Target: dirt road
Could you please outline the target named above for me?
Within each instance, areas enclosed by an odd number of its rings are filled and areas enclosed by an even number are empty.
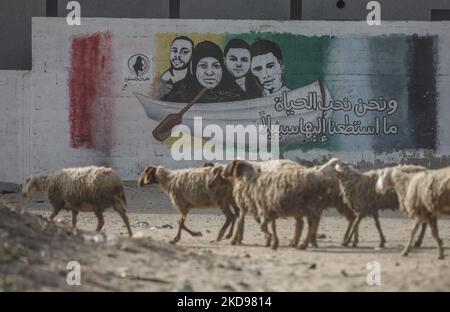
[[[358,248],[345,248],[340,245],[347,223],[344,219],[329,211],[322,220],[319,230],[319,248],[310,248],[304,251],[287,247],[294,230],[293,220],[286,219],[278,222],[280,248],[276,252],[264,247],[264,240],[257,223],[249,216],[246,220],[243,246],[231,246],[229,240],[212,243],[224,219],[217,209],[197,210],[188,217],[187,224],[191,229],[202,232],[202,237],[192,237],[183,231],[181,241],[175,246],[168,242],[176,235],[177,215],[164,194],[156,187],[137,188],[128,182],[126,192],[129,206],[128,213],[136,237],[132,239],[126,238],[126,230],[119,216],[112,210],[108,210],[105,215],[104,235],[93,235],[97,220],[92,213],[80,213],[77,224],[81,230],[76,236],[71,235],[69,226],[72,215],[63,211],[57,218],[59,225],[55,226],[44,218],[31,218],[27,225],[18,218],[20,214],[6,210],[0,230],[1,255],[0,270],[0,290],[75,290],[200,291],[450,291],[450,251],[446,248],[446,260],[438,260],[434,242],[428,232],[422,248],[413,250],[407,258],[399,255],[407,239],[414,222],[398,213],[382,213],[381,223],[388,242],[385,249],[377,249],[379,238],[372,219],[363,220],[360,229],[360,243]],[[51,210],[41,195],[31,200],[22,198],[18,193],[1,195],[0,199],[35,215],[48,217]],[[68,286],[66,282],[68,261],[78,261],[81,265],[81,286]],[[381,282],[380,286],[368,286],[367,277],[374,267],[366,266],[373,261],[379,263]],[[440,233],[445,246],[449,246],[450,230],[450,220],[443,219],[439,221]]]

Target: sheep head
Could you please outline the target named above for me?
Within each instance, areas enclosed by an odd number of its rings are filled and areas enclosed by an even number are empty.
[[[376,183],[376,192],[381,194],[385,194],[388,190],[393,188],[392,173],[393,169],[392,168],[382,169]]]
[[[138,179],[137,183],[139,187],[142,187],[148,184],[152,184],[157,183],[156,175],[157,167],[153,166],[147,166],[141,174]]]
[[[222,172],[222,177],[229,180],[237,178],[238,179],[242,178],[251,179],[257,176],[258,174],[258,170],[251,164],[245,161],[239,160],[233,160],[233,161],[227,164],[224,168]]]
[[[22,187],[22,195],[25,197],[33,197],[36,192],[40,192],[40,187],[39,185],[40,181],[40,177],[38,176],[30,176],[26,178],[24,183]]]
[[[344,173],[345,171],[350,169],[350,166],[339,159],[337,158],[332,158],[327,162],[319,167],[319,171],[326,176],[331,177],[337,176],[340,174]]]
[[[225,179],[222,175],[223,169],[225,167],[219,166],[215,166],[209,173],[209,177],[207,183],[207,187],[210,189],[212,189],[224,183],[229,183],[229,181]]]

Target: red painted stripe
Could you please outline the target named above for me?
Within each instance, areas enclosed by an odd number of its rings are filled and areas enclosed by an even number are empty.
[[[70,102],[69,111],[70,133],[70,145],[74,148],[78,148],[83,147],[108,152],[111,147],[111,133],[113,100],[111,80],[112,74],[111,45],[111,37],[109,33],[97,33],[89,36],[77,37],[72,38],[71,61],[71,68],[69,74],[69,92]]]

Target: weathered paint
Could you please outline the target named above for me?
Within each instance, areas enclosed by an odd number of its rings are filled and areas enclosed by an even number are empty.
[[[285,81],[290,88],[298,88],[320,77],[324,79],[333,97],[337,99],[347,98],[355,104],[360,99],[396,98],[399,107],[387,121],[399,127],[396,135],[334,135],[324,144],[313,143],[292,145],[284,150],[283,157],[316,164],[331,156],[337,156],[365,168],[401,162],[414,162],[434,167],[450,164],[450,55],[447,50],[450,45],[450,24],[445,22],[383,22],[382,27],[370,27],[362,22],[300,22],[204,20],[84,19],[82,27],[67,27],[64,19],[34,18],[33,23],[33,69],[30,82],[29,103],[8,116],[18,116],[23,127],[22,133],[30,133],[21,140],[19,157],[13,160],[23,163],[27,154],[29,166],[22,173],[46,172],[68,166],[88,164],[107,164],[117,169],[124,179],[134,179],[143,166],[151,162],[176,167],[192,166],[201,163],[188,161],[174,162],[167,146],[155,140],[150,134],[159,122],[148,118],[133,92],[157,98],[160,90],[150,88],[168,66],[170,41],[178,35],[192,35],[196,44],[205,38],[216,43],[223,49],[229,39],[239,37],[250,43],[260,35],[277,42],[282,48],[286,64]],[[95,91],[71,89],[71,72],[76,69],[72,61],[72,41],[77,38],[85,38],[110,33],[109,48],[99,53],[107,55],[108,69],[80,67],[86,74],[86,82],[95,87]],[[148,57],[150,65],[146,74],[138,78],[125,62],[138,53]],[[87,98],[90,108],[87,112],[89,125],[78,124],[71,128],[70,115],[83,116],[81,96]],[[379,113],[370,112],[361,117],[349,116],[369,125]],[[333,121],[344,122],[344,112],[334,112],[332,116]],[[20,89],[8,82],[9,94],[21,93]],[[77,133],[86,134],[87,141],[72,140]],[[8,180],[20,181],[24,174],[19,174],[14,178],[9,170]],[[93,69],[99,75],[95,80],[87,73]],[[17,167],[10,156],[7,164],[2,166]]]
[[[69,110],[70,132],[70,145],[74,148],[86,147],[103,151],[108,152],[111,145],[111,121],[112,107],[114,103],[110,86],[111,72],[111,35],[108,33],[96,33],[96,34],[85,36],[76,36],[71,39],[71,66],[68,75],[69,96],[70,102]]]

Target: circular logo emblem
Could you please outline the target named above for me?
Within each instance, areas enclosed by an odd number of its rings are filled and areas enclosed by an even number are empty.
[[[142,54],[135,54],[128,59],[128,67],[130,71],[136,75],[136,77],[141,77],[145,75],[148,71],[150,66],[150,63],[148,57]]]

